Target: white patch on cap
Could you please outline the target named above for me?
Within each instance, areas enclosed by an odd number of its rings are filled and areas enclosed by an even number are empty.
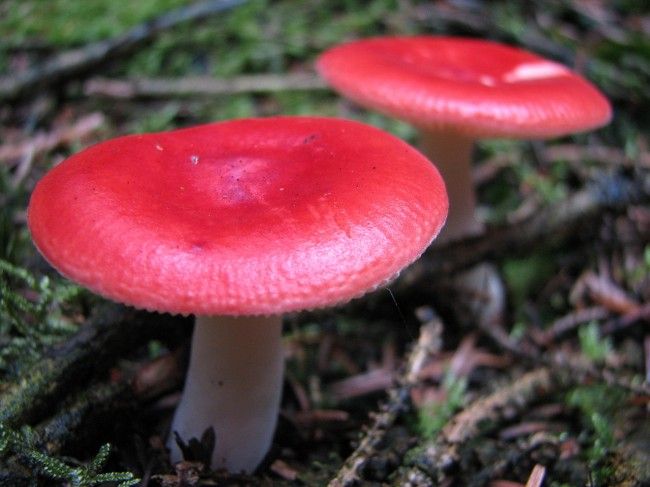
[[[495,86],[497,83],[494,77],[487,75],[481,75],[479,78],[479,83],[485,86]]]
[[[563,76],[569,73],[568,69],[560,64],[548,61],[537,61],[533,62],[525,63],[519,65],[512,70],[503,75],[503,81],[510,83]]]

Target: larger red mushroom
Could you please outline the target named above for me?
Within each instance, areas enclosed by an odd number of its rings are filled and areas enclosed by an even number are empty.
[[[450,203],[449,218],[442,237],[449,240],[480,231],[482,226],[475,216],[476,197],[471,178],[471,155],[474,141],[480,138],[519,138],[542,139],[593,129],[608,123],[611,117],[610,103],[593,85],[565,66],[520,49],[490,41],[465,38],[419,36],[373,38],[341,44],[325,52],[317,62],[317,70],[338,92],[364,106],[411,123],[420,130],[423,150],[439,168],[447,186]]]
[[[234,471],[253,471],[269,449],[278,413],[283,371],[281,339],[281,313],[341,304],[389,281],[405,266],[416,259],[442,228],[447,212],[447,197],[439,173],[421,154],[391,135],[355,122],[331,119],[278,117],[224,122],[175,131],[118,138],[97,145],[74,155],[48,173],[34,189],[27,217],[34,242],[46,259],[60,272],[103,296],[145,309],[197,315],[188,377],[171,429],[184,438],[199,437],[207,427],[213,427],[217,438],[211,465]],[[178,448],[170,438],[173,459],[180,459]]]

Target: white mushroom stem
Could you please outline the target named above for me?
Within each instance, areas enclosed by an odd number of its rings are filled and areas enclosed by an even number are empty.
[[[445,182],[449,200],[449,211],[447,221],[438,239],[441,244],[483,231],[483,224],[476,216],[476,194],[472,174],[472,155],[474,147],[474,139],[449,130],[428,131],[420,130],[422,151],[438,168]],[[478,317],[484,325],[489,326],[502,319],[505,306],[505,289],[497,270],[491,263],[480,263],[457,275],[454,279],[458,286],[462,288],[467,296],[471,297],[469,303],[474,315]]]
[[[191,438],[199,438],[208,427],[214,427],[216,443],[212,458],[212,469],[224,468],[231,472],[251,472],[258,466],[270,447],[278,416],[282,386],[284,363],[281,339],[282,325],[282,316],[256,317],[197,316],[195,325],[190,362],[182,398],[175,414],[168,443],[173,463],[183,458],[172,433],[177,432],[186,443]]]
[[[471,162],[474,143],[474,139],[449,130],[420,130],[422,152],[435,164],[444,179],[449,200],[449,214],[445,225],[438,240],[448,241],[480,232],[483,227],[480,221],[476,217],[476,195],[473,182]]]

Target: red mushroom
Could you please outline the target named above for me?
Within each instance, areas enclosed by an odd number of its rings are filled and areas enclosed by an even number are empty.
[[[442,237],[449,240],[480,231],[482,226],[474,216],[476,199],[471,177],[471,152],[476,138],[548,138],[596,128],[608,123],[611,117],[611,105],[594,86],[566,67],[523,50],[490,41],[463,38],[422,36],[416,37],[373,38],[340,45],[324,53],[317,62],[317,70],[337,91],[364,106],[411,123],[419,128],[424,152],[438,165],[447,186],[450,203],[450,215]]]
[[[185,438],[198,437],[211,425],[216,432],[216,445],[211,465],[233,471],[253,471],[268,450],[276,423],[282,380],[281,313],[333,305],[353,299],[387,282],[419,255],[439,232],[447,214],[447,197],[439,173],[422,155],[395,137],[359,123],[333,119],[280,117],[224,122],[168,132],[123,137],[107,141],[76,154],[49,172],[34,189],[27,216],[34,243],[46,258],[58,271],[109,298],[152,311],[197,314],[188,378],[171,428]],[[173,460],[181,457],[173,439],[169,440]]]

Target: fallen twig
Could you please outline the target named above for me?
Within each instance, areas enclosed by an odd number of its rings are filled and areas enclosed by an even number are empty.
[[[553,389],[557,384],[557,377],[554,377],[550,370],[546,368],[541,368],[521,376],[507,386],[499,388],[496,392],[482,399],[478,400],[455,416],[441,431],[441,435],[448,444],[458,444],[464,442],[479,433],[479,425],[486,421],[497,422],[503,419],[504,414],[510,415],[517,411],[522,411],[525,405],[530,403],[542,393]]]
[[[63,144],[67,144],[82,138],[97,130],[104,123],[105,119],[101,113],[95,112],[80,118],[73,125],[64,127],[58,128],[48,133],[39,133],[27,140],[23,142],[12,144],[8,144],[0,146],[0,162],[11,162],[29,156],[35,156],[41,153],[49,151]]]
[[[280,459],[278,459],[273,462],[269,468],[272,472],[285,480],[290,481],[295,481],[298,477],[298,473],[295,469],[291,468],[288,464]]]
[[[371,393],[380,390],[385,390],[393,384],[395,376],[395,371],[388,369],[382,367],[349,377],[345,379],[335,382],[328,387],[328,396],[333,400],[338,402]]]
[[[560,371],[571,376],[572,380],[578,383],[582,383],[586,381],[596,381],[601,382],[624,389],[635,395],[644,396],[650,395],[650,383],[639,383],[637,379],[634,375],[624,374],[619,371],[614,371],[610,368],[597,366],[582,354],[563,350],[559,350],[544,358],[543,363],[554,370]]]
[[[601,306],[592,306],[594,307],[585,308],[574,311],[556,320],[547,328],[542,331],[540,330],[535,333],[531,334],[534,341],[538,344],[547,347],[559,337],[572,330],[580,325],[591,321],[604,319],[609,316],[608,310]]]
[[[410,391],[418,382],[421,370],[431,357],[439,352],[441,345],[440,336],[442,332],[442,325],[437,318],[421,326],[420,338],[409,356],[406,372],[401,378],[397,387],[389,392],[389,399],[380,412],[375,415],[373,423],[367,431],[356,449],[348,458],[337,474],[329,483],[329,487],[341,487],[354,485],[361,481],[361,473],[365,465],[378,450],[379,446],[387,431],[392,425],[399,414],[404,411],[409,401]]]
[[[88,80],[84,85],[83,91],[86,96],[96,96],[114,98],[162,98],[175,97],[229,95],[254,92],[268,92],[306,90],[320,90],[327,89],[327,85],[315,74],[307,73],[246,75],[225,79],[217,79],[210,77],[186,77],[178,79],[139,79],[122,80],[95,78]]]
[[[637,301],[630,296],[618,285],[606,276],[598,275],[591,271],[582,275],[575,284],[571,294],[571,301],[576,302],[584,295],[588,295],[595,303],[612,312],[622,314],[626,314],[638,309],[639,305]]]
[[[184,22],[205,18],[242,4],[245,0],[206,0],[206,1],[181,7],[164,14],[153,20],[143,23],[116,37],[90,44],[82,48],[68,51],[58,55],[24,73],[0,78],[0,99],[14,99],[28,95],[39,89],[80,75],[87,72],[110,59],[123,55],[133,50],[138,46],[152,39],[163,31]]]
[[[532,471],[528,480],[525,487],[540,487],[542,484],[545,476],[546,470],[544,466],[536,464]]]

